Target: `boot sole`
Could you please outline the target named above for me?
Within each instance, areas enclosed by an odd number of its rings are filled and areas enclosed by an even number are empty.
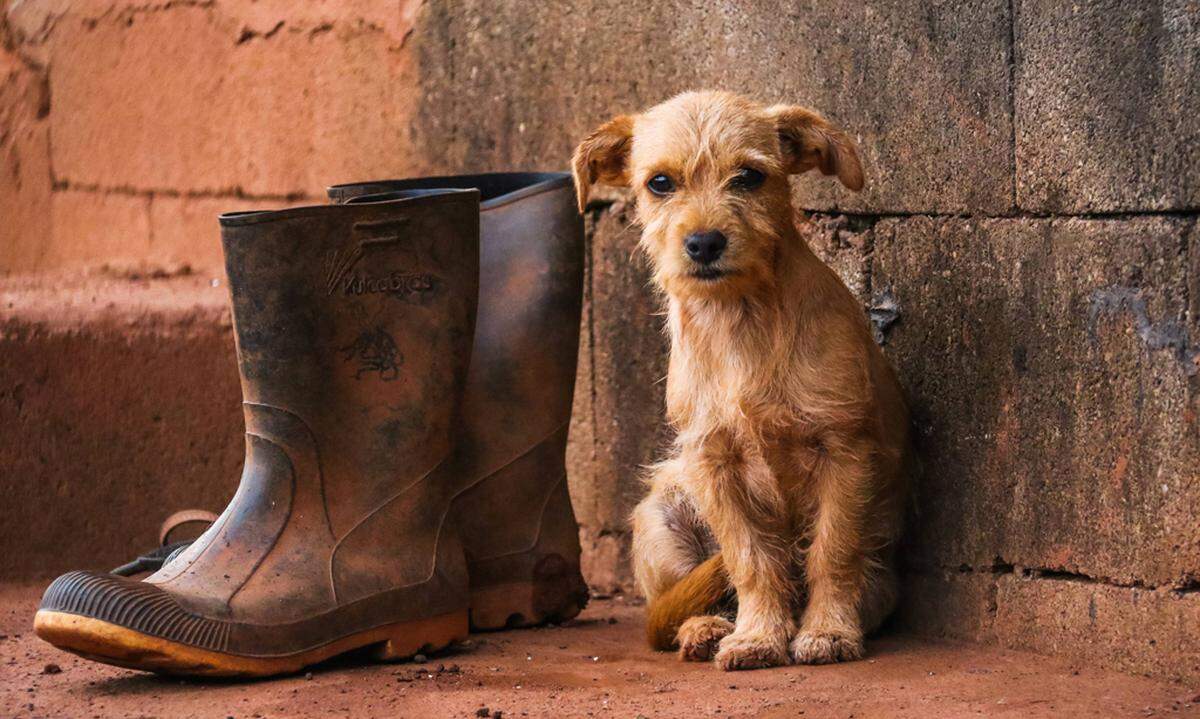
[[[438,651],[455,642],[465,640],[468,634],[468,612],[464,610],[430,618],[387,625],[337,639],[319,647],[288,655],[268,657],[254,657],[206,650],[152,636],[104,621],[62,612],[42,610],[35,615],[34,628],[37,635],[58,648],[91,660],[121,667],[165,674],[212,677],[263,677],[294,673],[304,668],[341,654],[371,646],[370,656],[378,661],[402,661],[418,654]]]

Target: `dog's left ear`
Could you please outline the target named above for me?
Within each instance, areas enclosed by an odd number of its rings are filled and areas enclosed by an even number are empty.
[[[854,144],[843,131],[835,127],[819,114],[807,108],[793,105],[776,105],[767,109],[768,116],[774,121],[780,140],[786,171],[790,174],[800,174],[816,167],[825,175],[836,175],[842,184],[854,191],[861,190],[864,183],[862,167]]]
[[[586,207],[592,186],[597,183],[626,187],[630,182],[628,174],[628,160],[633,129],[633,118],[622,114],[599,127],[578,145],[573,156],[572,167],[579,209],[581,214]]]

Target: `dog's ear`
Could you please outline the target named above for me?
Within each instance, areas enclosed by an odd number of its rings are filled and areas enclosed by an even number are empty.
[[[579,144],[573,155],[572,167],[579,209],[582,213],[587,205],[592,185],[600,183],[616,186],[625,186],[629,185],[628,163],[633,127],[633,117],[622,114],[602,125]]]
[[[843,131],[833,126],[819,114],[807,108],[793,105],[777,105],[767,109],[768,116],[774,121],[779,136],[786,171],[790,174],[800,174],[816,167],[825,175],[836,175],[842,184],[854,191],[861,190],[864,183],[862,167],[854,143]]]

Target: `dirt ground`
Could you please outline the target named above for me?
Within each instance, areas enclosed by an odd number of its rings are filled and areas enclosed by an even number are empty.
[[[904,636],[886,636],[869,643],[869,660],[826,667],[795,667],[726,674],[707,664],[682,664],[671,655],[650,652],[642,641],[642,607],[617,599],[594,600],[582,616],[566,626],[476,635],[467,646],[420,663],[373,665],[351,659],[334,662],[299,676],[256,682],[179,681],[95,664],[58,651],[37,639],[29,628],[41,587],[0,587],[0,717],[249,717],[487,717],[506,719],[521,717],[783,717],[865,719],[873,717],[939,719],[951,717],[1200,717],[1198,689],[1090,669],[1031,654]]]

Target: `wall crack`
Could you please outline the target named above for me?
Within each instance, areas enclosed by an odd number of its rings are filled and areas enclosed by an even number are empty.
[[[1109,577],[1051,567],[1042,567],[1013,564],[998,558],[992,564],[978,565],[962,564],[955,566],[941,565],[912,564],[905,567],[907,572],[920,575],[941,574],[967,574],[997,577],[1012,576],[1035,581],[1051,581],[1090,584],[1119,589],[1127,589],[1158,592],[1181,596],[1200,593],[1200,579],[1189,577],[1174,584],[1156,585],[1139,580],[1122,581]]]
[[[300,190],[283,193],[249,193],[239,186],[226,188],[188,190],[180,190],[172,188],[139,188],[125,185],[109,186],[87,183],[75,183],[54,178],[52,190],[56,192],[68,191],[150,198],[215,199],[230,199],[258,201],[294,202],[304,200],[324,201],[325,197],[318,197]]]

